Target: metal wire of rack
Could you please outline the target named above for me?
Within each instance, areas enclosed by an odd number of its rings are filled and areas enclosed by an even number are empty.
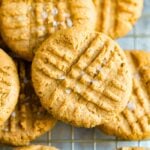
[[[150,140],[136,141],[126,141],[120,140],[113,136],[109,136],[104,134],[99,130],[95,128],[93,129],[76,128],[66,124],[59,122],[58,122],[54,129],[50,132],[47,133],[39,138],[33,142],[31,143],[34,144],[38,144],[51,145],[55,146],[61,150],[114,150],[119,147],[124,146],[138,146],[138,147],[142,146],[146,147],[150,147]],[[116,41],[120,44],[122,48],[130,50],[132,49],[136,49],[149,50],[150,52],[150,0],[145,0],[144,5],[143,15],[134,28],[127,36]],[[0,150],[7,150],[12,149],[9,147],[1,147]]]

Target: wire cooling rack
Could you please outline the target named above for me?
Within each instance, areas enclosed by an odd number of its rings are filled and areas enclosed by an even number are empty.
[[[76,128],[69,125],[63,124],[65,123],[58,122],[58,123],[52,131],[47,133],[33,142],[31,143],[34,144],[38,144],[51,145],[55,146],[61,150],[114,150],[118,147],[125,146],[139,146],[150,147],[150,140],[138,141],[128,141],[118,140],[116,137],[112,136],[108,136],[104,134],[97,129],[92,129]],[[150,50],[150,0],[145,0],[144,8],[142,17],[141,18],[136,25],[132,31],[125,37],[118,40],[117,41],[120,45],[122,48],[130,50],[133,49],[146,50]],[[12,148],[10,147],[0,147],[0,150],[9,150]]]

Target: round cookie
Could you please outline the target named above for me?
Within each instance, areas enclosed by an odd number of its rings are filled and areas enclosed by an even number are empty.
[[[40,98],[42,105],[58,119],[72,124],[76,126],[89,128],[110,121],[111,117],[117,113],[121,112],[125,107],[131,92],[132,81],[128,67],[127,61],[124,53],[120,47],[112,40],[108,37],[103,34],[94,32],[93,33],[84,31],[84,30],[76,29],[64,30],[55,34],[50,37],[41,45],[36,54],[32,64],[32,79],[35,90],[37,94]]]
[[[133,27],[133,26],[142,14],[143,2],[144,4],[143,0],[103,0],[93,0],[94,3],[96,7],[97,13],[97,31],[103,32],[104,33],[110,36],[114,39],[125,36]]]
[[[139,140],[147,138],[150,138],[150,53],[148,52],[140,51],[136,51],[132,50],[134,51],[128,51],[126,52],[127,56],[130,66],[132,74],[133,82],[133,87],[132,94],[129,101],[127,106],[124,111],[115,118],[112,122],[105,124],[99,128],[104,132],[109,134],[114,135],[120,138],[130,140]]]
[[[30,145],[32,146],[20,147],[13,149],[16,150],[59,150],[54,147],[47,146],[41,145]]]
[[[27,60],[32,60],[35,50],[48,36],[55,32],[59,30],[73,27],[84,26],[84,28],[90,29],[94,30],[96,26],[96,11],[92,0],[59,0],[61,1],[55,0],[40,0],[32,1],[34,0],[28,1],[20,0],[17,2],[13,0],[2,0],[1,15],[1,20],[2,36],[4,40],[8,45],[10,49],[19,55],[23,58]]]
[[[4,123],[9,117],[15,107],[16,104],[18,99],[20,87],[19,86],[19,80],[16,66],[14,62],[11,58],[11,57],[6,54],[1,48],[0,51],[0,126],[4,124]]]
[[[47,112],[41,105],[39,100],[35,94],[31,84],[30,75],[30,65],[20,60],[17,60],[17,62],[21,86],[21,90],[18,103],[15,109],[12,113],[10,117],[0,129],[0,142],[3,143],[11,145],[25,145],[29,143],[31,141],[40,136],[46,132],[54,126],[56,122],[51,115],[47,113]]]

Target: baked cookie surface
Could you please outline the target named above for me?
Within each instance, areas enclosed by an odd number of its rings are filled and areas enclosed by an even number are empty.
[[[127,51],[126,53],[130,66],[132,72],[133,82],[133,88],[131,97],[124,111],[115,118],[114,119],[109,125],[109,123],[104,125],[100,127],[104,132],[109,134],[114,135],[123,139],[132,140],[139,140],[147,138],[150,138],[150,53],[148,52],[140,51],[136,51],[132,50],[134,51]]]
[[[1,48],[0,50],[0,126],[6,121],[12,112],[15,107],[16,104],[18,99],[19,93],[19,88],[20,90],[19,84],[19,80],[16,66],[14,62],[11,58],[11,57],[6,54]]]
[[[59,150],[54,147],[47,146],[39,145],[33,145],[29,146],[23,147],[14,148],[14,150]]]
[[[94,32],[92,33],[83,31],[78,29],[72,29],[64,31],[60,31],[49,38],[44,42],[38,50],[33,60],[32,67],[32,79],[35,90],[37,94],[40,98],[42,105],[58,119],[72,124],[76,126],[89,128],[101,124],[110,120],[113,115],[122,111],[125,107],[128,99],[131,93],[131,88],[132,82],[125,55],[121,48],[112,40],[108,37],[103,34]]]
[[[110,36],[114,39],[125,36],[133,27],[133,26],[142,14],[143,2],[144,4],[143,0],[93,0],[97,10],[97,31],[103,32],[104,33]]]
[[[21,86],[21,91],[20,93],[18,102],[15,109],[12,113],[10,117],[0,129],[0,142],[5,144],[14,145],[25,145],[39,136],[40,136],[49,130],[54,126],[56,122],[50,114],[48,114],[46,110],[42,107],[38,99],[33,90],[30,78],[30,65],[20,60],[17,60],[17,62]]]
[[[59,0],[61,1],[55,0],[40,0],[32,1],[34,0],[27,1],[21,0],[17,1],[13,0],[2,0],[1,13],[1,19],[2,37],[9,47],[12,50],[23,58],[27,60],[32,60],[33,55],[36,48],[50,35],[58,30],[63,29],[74,27],[83,26],[88,29],[95,29],[96,23],[96,13],[94,5],[92,0]]]

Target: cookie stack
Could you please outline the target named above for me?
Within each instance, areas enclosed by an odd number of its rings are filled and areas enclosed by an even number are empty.
[[[22,146],[27,144],[53,127],[58,119],[59,120],[75,126],[88,128],[97,127],[106,133],[128,140],[137,140],[150,138],[150,53],[143,51],[132,50],[124,52],[120,46],[113,39],[125,36],[131,29],[141,14],[143,5],[143,0],[132,0],[128,1],[124,0],[117,1],[107,0],[41,0],[31,1],[2,0],[0,8],[0,31],[3,39],[8,47],[4,46],[4,42],[0,39],[0,47],[5,50],[0,50],[0,143]],[[49,149],[48,147],[38,146],[31,146],[27,147],[17,148],[20,150]]]

